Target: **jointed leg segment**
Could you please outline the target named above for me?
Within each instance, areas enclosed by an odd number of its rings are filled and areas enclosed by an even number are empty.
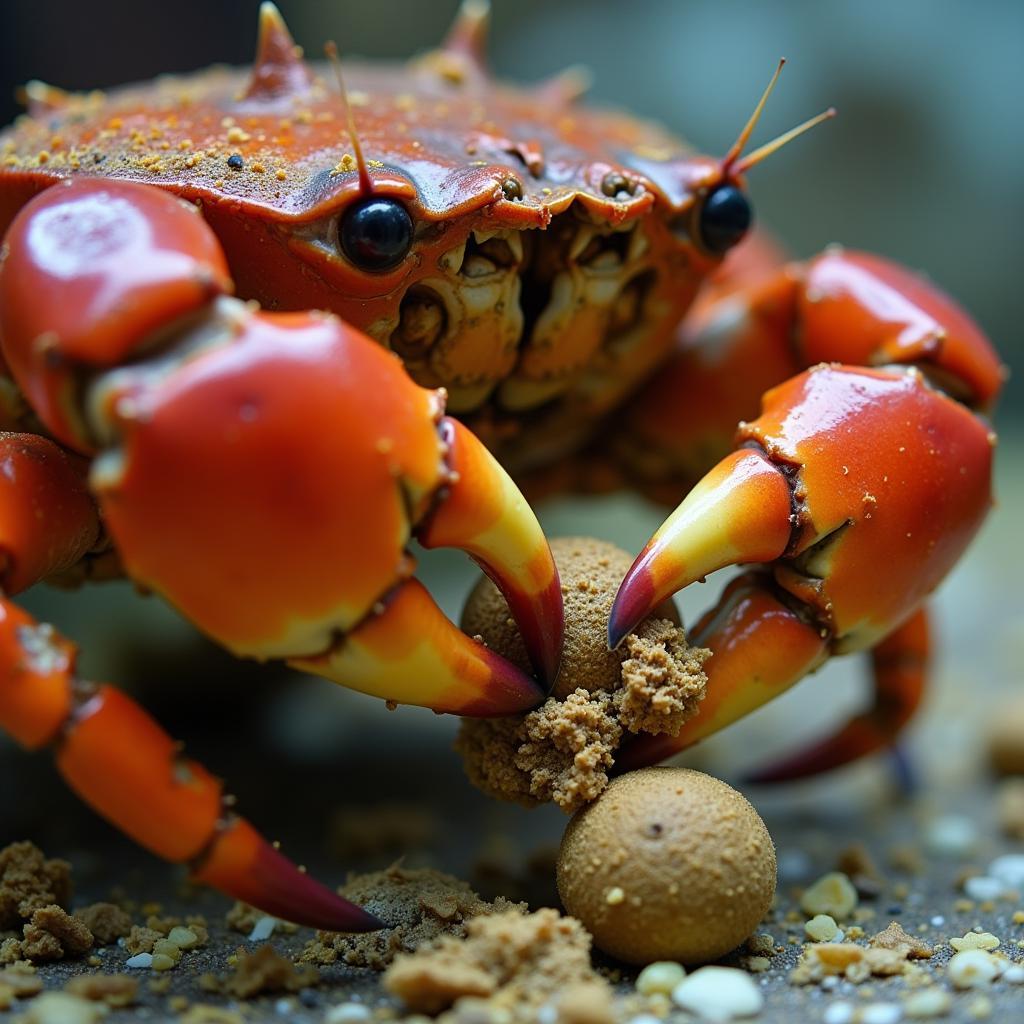
[[[171,861],[189,864],[195,877],[272,914],[320,928],[343,931],[365,931],[381,927],[376,919],[305,875],[231,810],[218,781],[196,762],[183,757],[179,746],[134,701],[110,686],[86,683],[75,676],[75,647],[50,626],[38,623],[5,595],[0,595],[0,727],[27,749],[53,748],[61,775],[83,800],[147,849]],[[10,593],[35,583],[33,572],[43,576],[76,561],[96,542],[97,514],[67,456],[54,443],[36,436],[0,434],[0,481],[0,552],[4,557],[4,589]]]

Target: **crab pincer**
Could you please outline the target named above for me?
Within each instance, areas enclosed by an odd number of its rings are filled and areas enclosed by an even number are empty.
[[[865,365],[820,362],[764,394],[761,417],[737,428],[735,449],[701,479],[643,549],[620,586],[609,621],[608,642],[614,648],[657,603],[720,568],[745,563],[758,566],[730,583],[716,606],[691,629],[692,640],[710,648],[708,697],[677,737],[632,743],[618,760],[620,770],[651,763],[702,739],[776,696],[836,654],[871,650],[875,700],[869,710],[848,720],[833,736],[755,775],[760,781],[779,781],[827,770],[891,745],[922,697],[929,638],[922,604],[955,564],[983,521],[991,502],[992,434],[985,415],[999,387],[1001,368],[988,342],[962,312],[935,289],[877,258],[833,250],[805,267],[794,265],[774,289],[790,305],[791,317],[777,316],[780,331],[798,334],[802,349],[814,359],[841,358]]]
[[[415,385],[396,357],[335,317],[319,313],[268,313],[236,300],[216,239],[192,206],[166,193],[120,180],[86,180],[50,189],[26,205],[7,232],[10,254],[0,270],[0,325],[5,359],[52,435],[92,460],[87,470],[48,439],[0,434],[0,453],[18,487],[0,491],[0,531],[6,595],[83,558],[99,541],[97,507],[130,577],[165,596],[199,628],[241,656],[281,659],[368,694],[464,715],[500,715],[524,711],[542,700],[557,671],[562,639],[561,589],[547,542],[531,509],[504,470],[469,430],[444,415],[444,393]],[[114,688],[82,681],[75,672],[74,648],[1,596],[0,612],[0,725],[31,749],[53,744],[60,770],[83,799],[145,847],[173,861],[191,864],[194,877],[277,916],[321,928],[352,931],[379,928],[377,920],[305,875],[232,811],[218,780],[189,759],[137,704]],[[457,630],[415,578],[409,544],[418,537],[425,546],[465,549],[503,590],[527,640],[537,679]],[[60,530],[45,529],[33,509],[63,508]]]

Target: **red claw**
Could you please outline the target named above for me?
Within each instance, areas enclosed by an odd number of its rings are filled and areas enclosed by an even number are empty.
[[[362,932],[375,931],[387,926],[372,914],[343,898],[299,869],[260,836],[247,821],[235,818],[219,831],[208,854],[193,874],[194,880],[210,885],[235,898],[255,906],[269,914],[310,927],[337,932]]]

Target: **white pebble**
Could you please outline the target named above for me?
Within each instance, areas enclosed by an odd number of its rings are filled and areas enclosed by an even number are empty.
[[[253,942],[265,941],[271,937],[276,927],[277,919],[269,916],[263,916],[257,921],[248,938],[248,941]]]
[[[1013,984],[1020,984],[1024,983],[1024,966],[1018,963],[1014,963],[1007,967],[1002,974],[1002,979],[1007,982]]]
[[[325,1024],[360,1024],[371,1019],[371,1013],[365,1005],[353,1002],[344,1002],[329,1009],[324,1019]]]
[[[639,1014],[629,1019],[628,1024],[664,1024],[663,1020],[653,1014]]]
[[[947,967],[947,973],[950,980],[957,988],[975,988],[988,986],[999,974],[999,966],[993,956],[981,949],[967,949],[954,955],[950,960]]]
[[[988,866],[988,874],[1002,883],[1005,888],[1024,892],[1024,854],[1007,854],[997,858]]]
[[[126,961],[125,966],[129,968],[152,968],[153,956],[149,953],[140,953],[131,957]]]
[[[986,876],[971,876],[964,883],[964,892],[970,898],[977,901],[986,901],[999,899],[1006,887],[998,878]]]
[[[827,914],[819,914],[806,922],[804,927],[806,935],[815,942],[829,942],[838,941],[837,937],[840,931],[835,920]]]
[[[760,1012],[764,1004],[763,994],[747,973],[739,969],[716,966],[707,966],[699,969],[687,977],[673,990],[672,999],[680,1008],[709,1019],[722,1021],[753,1016]]]
[[[954,859],[969,854],[976,847],[978,836],[976,826],[969,818],[951,815],[935,819],[928,824],[925,833],[925,842],[930,852],[938,856]]]
[[[877,1003],[868,1005],[861,1010],[860,1019],[861,1024],[896,1024],[902,1019],[902,1010],[899,1005],[892,1003]]]
[[[841,1001],[832,1004],[826,1009],[823,1018],[823,1024],[850,1024],[854,1017],[855,1007],[851,1002]]]
[[[17,1019],[25,1024],[93,1024],[108,1012],[106,1005],[77,997],[64,992],[44,992],[38,996],[29,1004],[27,1012]]]
[[[904,1012],[910,1017],[916,1019],[928,1019],[947,1015],[952,1006],[952,999],[946,991],[936,986],[913,992],[904,1003]]]
[[[557,1024],[559,1015],[557,1007],[554,1004],[546,1003],[538,1010],[536,1015],[538,1024]]]
[[[276,1013],[281,1016],[287,1016],[293,1013],[296,1005],[295,1000],[288,998],[279,998],[274,1005]]]
[[[668,961],[659,961],[650,964],[641,971],[636,980],[635,986],[637,991],[643,995],[665,994],[670,995],[676,987],[686,976],[686,971],[679,963]]]
[[[931,918],[930,922],[932,926],[936,927],[940,927],[945,924],[945,917],[941,915],[936,915]]]

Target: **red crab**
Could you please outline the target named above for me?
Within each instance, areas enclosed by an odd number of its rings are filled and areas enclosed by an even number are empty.
[[[745,238],[751,217],[743,174],[778,143],[741,155],[759,111],[724,158],[701,157],[650,124],[580,106],[571,75],[527,91],[494,84],[483,65],[485,9],[468,3],[443,48],[403,67],[346,67],[350,89],[304,62],[273,5],[263,5],[257,59],[251,71],[215,70],[79,97],[34,82],[28,115],[0,136],[0,341],[0,725],[27,749],[53,745],[61,772],[84,799],[154,853],[191,865],[195,877],[283,918],[334,930],[374,929],[380,923],[296,869],[228,806],[220,783],[194,762],[128,696],[77,677],[73,646],[9,599],[39,580],[124,574],[165,596],[206,633],[240,656],[281,659],[372,695],[464,715],[516,713],[539,703],[557,673],[562,636],[561,586],[544,537],[519,487],[632,485],[679,506],[642,552],[621,587],[608,628],[613,647],[663,598],[729,563],[753,563],[691,633],[710,650],[708,698],[678,738],[637,741],[620,756],[619,768],[656,761],[739,718],[842,651],[871,650],[876,690],[872,707],[823,744],[766,774],[777,779],[823,770],[890,744],[920,698],[928,653],[924,603],[972,538],[989,507],[993,437],[986,420],[1003,377],[997,354],[966,314],[934,287],[878,257],[835,249],[804,263],[782,265],[768,242]],[[533,679],[455,629],[412,575],[411,541],[464,548],[504,590],[533,656]]]

